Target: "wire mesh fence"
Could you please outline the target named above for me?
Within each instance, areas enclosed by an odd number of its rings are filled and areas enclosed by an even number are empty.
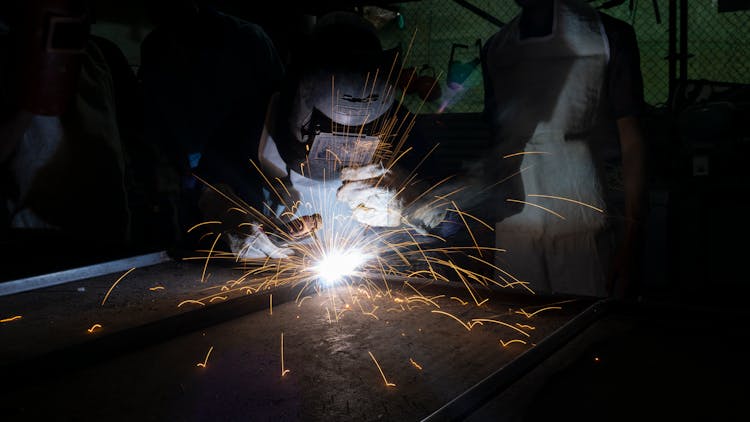
[[[491,0],[423,0],[395,4],[394,8],[400,13],[399,23],[384,25],[380,31],[382,41],[387,48],[401,47],[404,53],[404,68],[415,68],[417,76],[434,77],[438,79],[437,92],[432,92],[433,101],[425,100],[418,90],[405,97],[405,102],[412,110],[422,113],[447,112],[479,112],[483,106],[483,90],[478,48],[505,23],[509,22],[520,10],[514,0],[495,1]],[[737,83],[750,83],[750,11],[721,12],[715,1],[689,2],[687,34],[688,40],[688,78]],[[676,7],[678,2],[667,0],[637,1],[613,1],[595,0],[589,2],[602,12],[631,24],[635,30],[639,48],[644,85],[644,94],[647,104],[658,107],[667,103],[670,90],[669,59],[669,6]],[[452,89],[447,80],[456,73],[457,67],[466,78],[459,89]]]
[[[745,84],[750,84],[750,11],[743,11],[721,12],[716,1],[703,1],[701,2],[689,2],[687,33],[688,55],[688,79]]]

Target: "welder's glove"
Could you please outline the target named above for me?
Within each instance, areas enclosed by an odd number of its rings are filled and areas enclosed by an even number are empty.
[[[390,171],[379,164],[372,164],[366,166],[354,168],[350,167],[342,169],[340,178],[343,183],[337,192],[337,199],[348,204],[352,212],[352,217],[358,222],[375,227],[396,227],[402,223],[402,216],[403,204],[401,199],[397,197],[397,190],[386,181]]]
[[[240,259],[254,259],[270,257],[271,258],[287,258],[294,254],[294,250],[290,248],[285,248],[277,246],[268,236],[263,230],[262,225],[255,223],[250,224],[251,232],[249,236],[233,234],[228,234],[231,251]]]
[[[445,201],[440,199],[430,201],[424,199],[413,205],[409,211],[405,213],[404,219],[406,223],[422,234],[426,234],[445,221],[448,210]]]

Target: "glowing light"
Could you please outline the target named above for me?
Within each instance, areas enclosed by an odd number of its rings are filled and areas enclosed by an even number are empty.
[[[5,323],[21,319],[23,317],[19,315],[17,315],[15,316],[3,319],[0,319],[0,323]]]
[[[410,363],[419,370],[421,371],[423,369],[422,366],[421,366],[411,358],[410,359]]]
[[[549,154],[549,152],[539,151],[522,151],[524,152],[519,152],[508,154],[501,157],[504,159],[510,158],[512,157],[524,155],[539,154]]]
[[[604,214],[604,210],[583,202],[572,199],[559,196],[549,195],[531,194],[526,195],[530,197],[535,197],[555,199],[566,201],[573,203],[590,208]]]
[[[149,290],[152,291],[162,290],[166,289],[162,286],[153,286],[155,287],[150,287]]]
[[[531,203],[530,202],[513,199],[509,198],[505,200],[509,202],[519,203],[535,207],[543,210],[558,217],[559,218],[565,220],[566,218],[560,214],[550,209],[537,204]]]
[[[282,377],[286,375],[291,370],[285,369],[284,358],[284,335],[282,331],[281,333],[281,375]]]
[[[177,306],[178,308],[185,304],[191,303],[194,304],[198,304],[202,306],[204,306],[206,305],[202,302],[195,300],[187,300],[180,302]]]
[[[514,330],[526,336],[526,337],[530,337],[530,335],[524,331],[512,325],[505,322],[492,319],[484,318],[475,318],[477,319],[472,319],[470,327],[477,323],[484,323],[482,322],[492,323],[505,326]]]
[[[506,342],[501,339],[500,338],[500,343],[503,347],[507,347],[509,345],[513,343],[516,343],[527,344],[524,340],[518,339],[513,339]]]
[[[386,386],[396,386],[394,383],[388,382],[382,370],[382,369],[372,353],[368,351],[369,354],[379,370],[380,373],[384,381]]]
[[[188,233],[192,232],[195,229],[202,226],[207,225],[216,224],[220,224],[223,222],[219,221],[214,221],[216,220],[212,221],[206,221],[196,224],[188,229],[187,232]]]
[[[515,312],[515,313],[523,315],[527,318],[530,318],[539,313],[548,310],[557,310],[562,309],[561,307],[557,306],[548,306],[531,313],[529,313],[521,308],[520,310]]]
[[[367,260],[368,256],[355,250],[346,252],[332,251],[326,254],[313,268],[323,282],[329,285],[333,284],[345,277],[351,275]]]
[[[203,362],[200,362],[196,364],[196,366],[205,368],[207,364],[207,361],[213,349],[213,346],[211,346],[208,351]]]
[[[102,300],[101,305],[104,305],[108,297],[117,284],[126,276],[135,269],[135,267],[130,269],[117,279],[113,284],[105,295],[104,299]]]
[[[210,258],[217,243],[221,235],[221,233],[219,233],[216,237],[206,258],[205,264],[203,270],[201,278],[201,283],[205,282],[205,275]]]
[[[457,317],[449,313],[443,311],[435,310],[430,311],[433,313],[437,313],[445,315],[455,320],[461,324],[467,331],[471,331],[471,327],[465,323]]]
[[[92,327],[86,330],[90,333],[93,333],[97,328],[101,328],[103,326],[101,325],[97,323],[97,324],[92,325]]]

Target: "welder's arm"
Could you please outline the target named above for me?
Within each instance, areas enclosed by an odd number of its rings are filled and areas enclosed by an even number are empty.
[[[279,235],[280,229],[272,224],[263,224],[262,219],[255,215],[244,201],[236,195],[229,186],[221,184],[203,188],[198,205],[203,218],[207,221],[219,221],[223,232],[232,253],[242,259],[265,258],[286,258],[295,254],[293,249],[276,245],[290,236]],[[280,238],[275,242],[272,238]]]
[[[621,143],[623,177],[625,196],[625,225],[622,241],[618,247],[611,270],[610,280],[611,286],[611,294],[617,297],[623,297],[629,294],[632,289],[635,278],[640,276],[636,271],[639,266],[638,260],[641,251],[643,223],[646,211],[646,148],[639,122],[636,117],[625,117],[617,120],[617,124]]]
[[[442,193],[459,190],[451,183],[432,190],[425,186],[404,183],[404,178],[397,169],[386,169],[377,163],[357,168],[346,168],[342,170],[341,178],[343,183],[337,193],[337,199],[347,203],[352,211],[352,217],[358,222],[375,227],[394,227],[405,225],[414,229],[421,234],[427,234],[444,222],[454,203],[449,199],[442,197]]]

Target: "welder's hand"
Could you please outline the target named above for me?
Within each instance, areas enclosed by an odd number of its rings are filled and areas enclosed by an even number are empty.
[[[406,212],[405,221],[423,235],[436,227],[445,220],[447,212],[446,204],[442,201],[422,201],[422,204],[415,204],[412,211]]]
[[[313,236],[318,229],[322,228],[322,218],[320,214],[316,213],[300,217],[289,222],[286,226],[287,233],[291,238],[296,240],[304,238],[308,236]]]
[[[402,212],[403,206],[402,202],[397,196],[397,191],[386,182],[390,171],[379,164],[373,164],[356,168],[343,168],[341,174],[342,185],[337,192],[337,199],[348,204],[352,212],[352,217],[360,223],[376,227],[395,227],[400,225],[402,221]]]
[[[290,248],[283,248],[276,245],[263,230],[261,224],[253,223],[251,226],[251,234],[248,236],[241,236],[233,234],[228,234],[230,241],[230,250],[240,259],[253,259],[270,257],[271,258],[287,258],[294,254],[294,250]]]

